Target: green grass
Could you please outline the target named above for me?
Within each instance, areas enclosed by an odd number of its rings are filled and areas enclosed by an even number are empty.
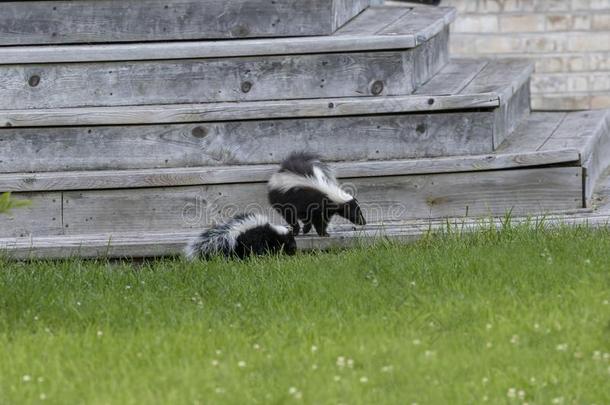
[[[212,261],[190,264],[177,260],[163,260],[142,264],[72,261],[24,263],[0,262],[0,404],[47,403],[67,404],[146,403],[207,404],[216,403],[409,404],[536,403],[610,404],[610,230],[575,229],[538,230],[522,227],[497,232],[483,231],[471,236],[431,237],[411,245],[382,244],[369,248],[237,262]]]

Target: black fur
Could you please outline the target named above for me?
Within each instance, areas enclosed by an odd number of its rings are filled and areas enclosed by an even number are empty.
[[[365,225],[366,221],[355,197],[345,203],[334,202],[324,193],[314,187],[293,187],[286,191],[274,189],[270,187],[268,195],[269,201],[273,208],[280,213],[291,227],[294,235],[298,235],[301,229],[299,221],[303,222],[303,233],[308,234],[313,226],[319,236],[328,236],[327,229],[329,223],[334,215],[339,215],[358,225]],[[295,152],[282,162],[279,172],[290,172],[302,176],[314,176],[313,167],[318,167],[329,179],[335,179],[329,167],[321,161],[319,156],[305,152]]]
[[[224,222],[203,232],[189,244],[185,251],[186,255],[191,259],[198,257],[208,259],[219,254],[226,257],[242,259],[252,255],[276,254],[281,253],[292,255],[296,253],[296,241],[291,233],[281,234],[268,222],[241,233],[235,238],[233,243],[229,233],[237,223],[247,219],[252,214],[239,214]]]

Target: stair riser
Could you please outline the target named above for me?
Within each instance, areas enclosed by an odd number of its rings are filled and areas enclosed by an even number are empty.
[[[502,104],[496,114],[493,142],[495,149],[508,137],[512,134],[515,129],[526,119],[530,112],[530,81],[528,80],[510,97],[510,102]]]
[[[214,220],[243,210],[271,212],[266,201],[266,183],[245,183],[239,184],[163,188],[14,194],[19,198],[30,198],[34,204],[29,208],[16,211],[13,220],[0,216],[0,237],[15,237],[29,235],[75,235],[111,232],[165,232],[195,229],[207,226]],[[485,172],[381,177],[345,179],[343,185],[357,196],[370,223],[418,218],[471,215],[501,215],[510,210],[516,215],[582,208],[583,178],[582,169],[577,167],[559,167]]]
[[[480,154],[491,153],[495,112],[481,112],[389,115],[308,119],[295,119],[145,126],[30,128],[0,129],[0,172],[33,172],[207,166],[278,163],[296,149],[318,152],[327,161],[377,160]]]
[[[418,84],[426,80],[448,61],[447,35],[445,31],[441,36],[412,49],[397,51],[333,54],[270,56],[239,58],[197,59],[157,61],[81,63],[0,66],[0,83],[2,90],[0,109],[19,109],[158,104],[220,102],[360,96],[406,95],[412,93]]]
[[[23,1],[3,2],[0,17],[0,45],[9,45],[149,41],[203,39],[217,39],[319,35],[329,35],[368,6],[369,0],[278,0],[273,2],[265,0],[112,0],[74,0],[70,1]]]

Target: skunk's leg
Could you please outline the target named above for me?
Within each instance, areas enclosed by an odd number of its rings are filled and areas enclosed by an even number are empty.
[[[300,226],[299,221],[297,216],[296,207],[292,206],[284,206],[282,212],[283,216],[287,224],[291,227],[293,236],[297,236],[300,231]]]
[[[315,214],[312,218],[312,223],[318,235],[322,237],[328,237],[327,229],[329,221],[328,220],[324,214],[323,210]]]
[[[309,220],[308,221],[304,223],[303,230],[303,234],[308,234],[311,230],[312,226],[312,222]]]

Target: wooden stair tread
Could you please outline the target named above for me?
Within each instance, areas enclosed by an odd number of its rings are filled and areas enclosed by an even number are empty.
[[[341,29],[332,35],[311,37],[243,39],[212,41],[194,41],[85,45],[12,46],[8,47],[0,47],[0,64],[24,64],[74,62],[119,61],[208,58],[273,55],[286,55],[320,53],[365,51],[413,48],[431,39],[445,29],[456,17],[456,9],[443,7],[437,8],[389,8],[393,11],[389,13],[382,7],[371,7],[352,20]]]
[[[526,82],[533,68],[531,63],[523,60],[514,60],[509,63],[481,60],[458,59],[449,63],[442,71],[412,95],[376,97],[352,97],[309,99],[210,103],[97,107],[56,108],[46,109],[0,110],[0,127],[76,126],[89,125],[154,124],[169,123],[224,121],[258,119],[320,117],[432,111],[445,111],[500,107],[501,100],[507,100]],[[475,92],[480,89],[486,92]]]
[[[147,41],[200,39],[222,39],[264,37],[282,37],[312,35],[330,35],[370,4],[369,0],[315,0],[304,2],[300,0],[277,0],[272,2],[264,0],[98,0],[94,2],[87,0],[52,0],[42,1],[23,0],[3,2],[0,17],[0,45],[50,44]]]
[[[14,238],[0,238],[0,252],[4,251],[9,257],[25,259],[31,258],[102,257],[116,258],[125,257],[151,257],[179,255],[186,244],[199,231],[157,233],[149,232],[81,235]],[[345,227],[337,226],[331,229],[331,237],[323,238],[311,235],[298,237],[297,244],[300,250],[326,249],[333,247],[347,247],[373,243],[382,239],[390,239],[402,241],[414,241],[426,235],[431,231],[445,231],[448,225],[460,232],[470,232],[479,228],[502,227],[503,217],[473,218],[456,217],[440,219],[423,219],[371,224],[356,230]],[[607,204],[595,210],[585,209],[546,213],[544,215],[523,217],[516,216],[512,218],[512,224],[527,223],[542,223],[546,225],[573,225],[606,226],[610,221],[610,208]],[[603,195],[602,199],[607,199],[609,195]]]

